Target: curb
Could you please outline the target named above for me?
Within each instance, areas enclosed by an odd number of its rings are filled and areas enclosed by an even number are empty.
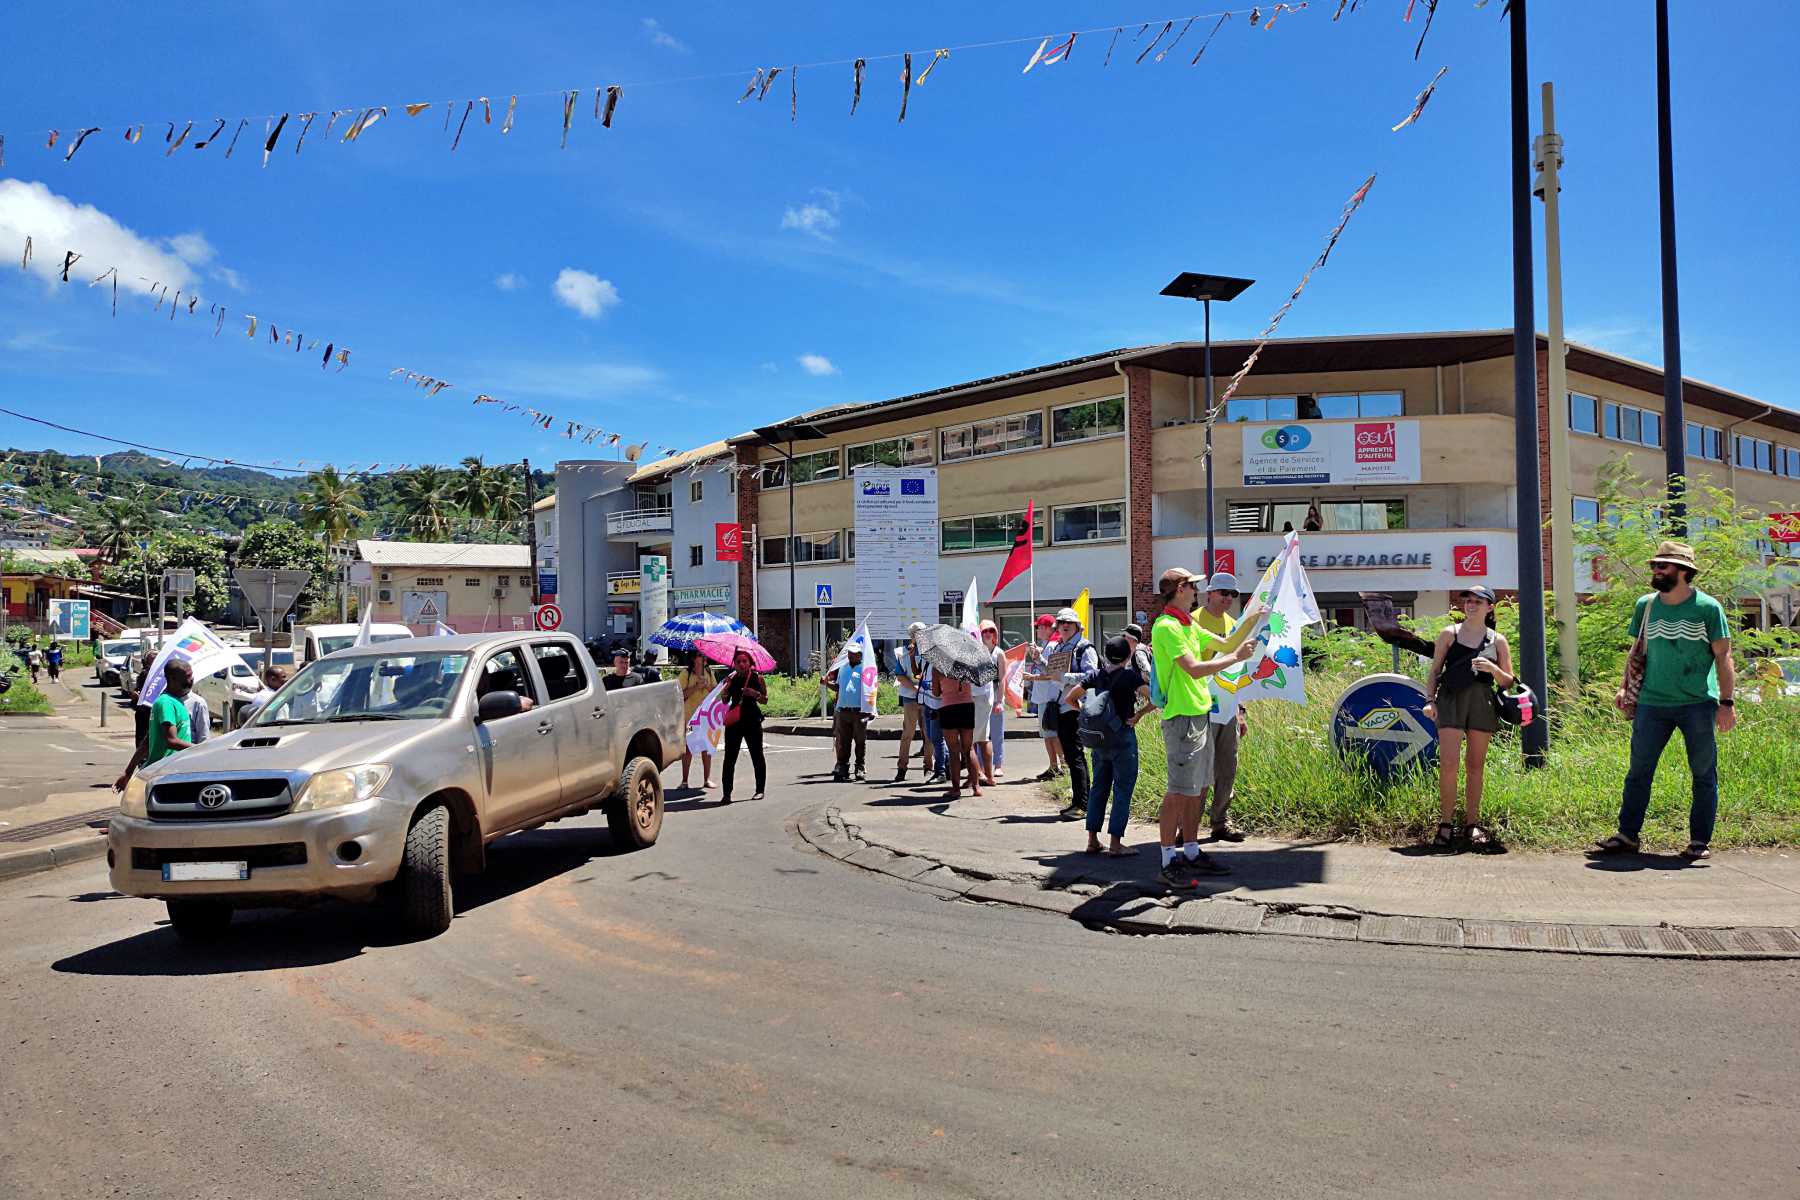
[[[1151,886],[1076,884],[1067,889],[1051,889],[954,868],[934,859],[866,841],[835,805],[819,805],[802,811],[792,822],[798,836],[817,851],[853,866],[931,890],[945,899],[1012,906],[1061,915],[1095,928],[1142,935],[1221,933],[1271,935],[1426,947],[1695,960],[1800,960],[1800,929],[1784,927],[1725,927],[1592,925],[1389,915],[1334,906],[1274,904],[1234,899],[1194,898],[1178,900]]]
[[[106,835],[102,832],[79,841],[67,842],[0,853],[0,882],[10,880],[105,856],[108,843]]]
[[[833,737],[833,729],[829,726],[791,723],[778,723],[765,719],[764,734],[810,737],[829,739]],[[881,727],[872,726],[865,730],[865,740],[870,741],[898,741],[901,732],[897,725]],[[1005,733],[1006,740],[1039,740],[1040,736],[1035,727],[1028,729],[1014,729],[1009,726]]]

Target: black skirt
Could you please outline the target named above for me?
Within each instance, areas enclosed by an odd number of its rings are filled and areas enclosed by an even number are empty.
[[[939,723],[944,730],[973,730],[974,722],[975,706],[973,702],[943,706],[939,712]]]

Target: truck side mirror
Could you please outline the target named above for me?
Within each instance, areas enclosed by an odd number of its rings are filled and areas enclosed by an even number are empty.
[[[515,715],[523,711],[523,705],[517,692],[506,690],[491,692],[481,696],[478,702],[476,718],[477,722],[488,722]]]

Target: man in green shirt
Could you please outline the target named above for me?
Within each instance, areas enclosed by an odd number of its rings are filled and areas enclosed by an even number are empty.
[[[191,720],[185,700],[192,686],[191,670],[186,663],[172,658],[164,665],[165,689],[151,706],[145,739],[137,744],[124,772],[115,783],[115,790],[122,791],[133,773],[140,765],[149,765],[193,745]]]
[[[1233,654],[1210,656],[1218,640],[1193,619],[1202,577],[1177,566],[1164,572],[1158,582],[1162,608],[1151,629],[1155,679],[1164,693],[1162,729],[1167,760],[1167,786],[1159,821],[1163,882],[1173,890],[1194,890],[1196,874],[1219,875],[1228,873],[1230,869],[1203,854],[1197,840],[1203,793],[1212,782],[1213,748],[1209,716],[1213,703],[1206,678],[1254,655],[1256,643],[1247,638]],[[1184,844],[1176,840],[1184,830],[1189,838]]]
[[[1728,732],[1735,726],[1735,674],[1730,651],[1729,629],[1722,605],[1691,585],[1699,569],[1690,545],[1664,540],[1650,563],[1653,592],[1638,599],[1628,630],[1643,655],[1642,684],[1635,699],[1629,768],[1624,784],[1617,833],[1597,843],[1590,853],[1604,855],[1636,852],[1658,761],[1667,743],[1677,728],[1683,734],[1692,780],[1689,844],[1681,854],[1692,862],[1707,858],[1716,816],[1718,788],[1716,734]],[[1614,699],[1622,711],[1631,712],[1633,699],[1623,686]]]

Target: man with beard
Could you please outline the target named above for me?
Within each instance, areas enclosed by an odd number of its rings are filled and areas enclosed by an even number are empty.
[[[1691,585],[1699,569],[1691,546],[1664,540],[1650,561],[1652,592],[1638,599],[1628,630],[1635,642],[1628,661],[1626,684],[1615,695],[1615,704],[1633,720],[1628,774],[1625,779],[1617,833],[1598,842],[1589,853],[1600,856],[1636,853],[1657,765],[1665,745],[1678,728],[1683,735],[1692,778],[1689,843],[1681,855],[1692,862],[1707,858],[1717,810],[1718,777],[1715,732],[1727,733],[1735,726],[1735,674],[1730,651],[1729,625],[1719,602]],[[1635,666],[1642,662],[1641,681]]]

